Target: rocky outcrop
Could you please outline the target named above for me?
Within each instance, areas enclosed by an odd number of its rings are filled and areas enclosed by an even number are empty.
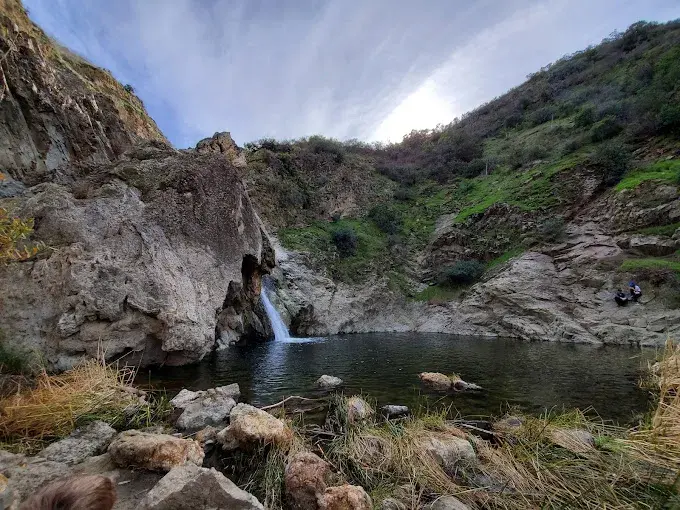
[[[127,362],[179,364],[200,360],[221,338],[237,339],[249,333],[242,325],[256,315],[262,276],[273,266],[273,254],[237,172],[220,154],[177,151],[159,144],[136,147],[125,154],[116,164],[89,168],[88,173],[75,175],[73,184],[43,183],[28,190],[17,208],[21,215],[36,218],[36,238],[51,246],[39,259],[0,268],[2,313],[0,327],[15,344],[42,351],[52,366],[66,369],[83,356],[95,356],[100,352],[111,358],[128,353]],[[267,321],[263,310],[257,321]]]
[[[0,168],[14,178],[30,185],[48,180],[63,172],[68,165],[79,162],[102,163],[113,161],[126,150],[141,140],[167,141],[154,122],[146,113],[142,103],[131,90],[127,90],[107,71],[98,68],[51,40],[29,20],[19,0],[1,0],[0,5],[0,53],[4,56],[0,66]]]
[[[262,504],[252,495],[242,490],[221,473],[213,469],[202,468],[191,465],[174,468],[153,487],[138,508],[149,510],[166,510],[185,509],[207,510],[221,508],[239,510],[264,510]]]
[[[283,422],[265,411],[261,410],[250,405],[241,403],[234,407],[230,414],[230,425],[217,434],[217,440],[225,450],[233,450],[239,448],[248,448],[260,444],[272,444],[284,447],[288,446],[293,438],[292,430]]]
[[[145,469],[153,471],[169,471],[173,468],[190,464],[201,466],[205,454],[199,443],[193,440],[179,438],[165,434],[156,434],[133,430],[120,433],[109,445],[108,452],[113,462],[120,467],[125,467]]]

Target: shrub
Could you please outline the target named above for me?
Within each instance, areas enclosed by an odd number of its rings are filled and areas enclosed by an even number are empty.
[[[135,91],[132,85],[128,84],[127,84],[123,87],[125,91],[132,94]]]
[[[29,219],[25,220],[11,216],[8,210],[0,207],[0,264],[9,262],[26,260],[37,254],[43,246],[39,244],[30,245],[23,243],[33,231],[33,219]]]
[[[457,285],[468,285],[473,283],[476,281],[483,275],[485,268],[484,264],[476,260],[460,260],[450,267],[445,269],[440,276],[440,284]]]
[[[352,256],[356,254],[358,239],[354,229],[347,227],[334,231],[332,234],[332,240],[336,247],[340,256],[344,258]]]
[[[659,114],[661,128],[667,131],[671,131],[680,130],[680,106],[673,104],[665,104],[661,109],[660,116]]]
[[[557,217],[550,218],[546,220],[539,226],[538,231],[542,241],[551,242],[559,241],[565,235],[565,224],[562,217],[556,216]]]
[[[591,162],[599,168],[605,185],[611,186],[619,182],[626,171],[630,168],[631,160],[631,155],[627,147],[623,143],[609,142],[599,146],[591,157]]]
[[[317,154],[326,153],[332,155],[335,162],[339,164],[343,162],[345,157],[346,152],[341,142],[336,140],[319,136],[311,136],[308,141],[309,147],[311,151]]]
[[[574,122],[575,127],[579,128],[588,127],[592,125],[595,121],[595,111],[592,105],[588,105],[583,107],[576,116]]]
[[[594,142],[600,142],[612,138],[620,133],[623,128],[616,118],[613,116],[606,116],[606,117],[591,127],[591,140]]]
[[[402,186],[395,190],[394,195],[394,199],[398,201],[409,201],[415,198],[415,194],[414,190],[408,187]]]
[[[401,214],[391,206],[384,204],[380,204],[370,209],[369,216],[380,230],[388,234],[396,234],[401,230],[402,222]]]

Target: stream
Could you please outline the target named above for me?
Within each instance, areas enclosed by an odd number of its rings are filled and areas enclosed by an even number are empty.
[[[247,346],[236,346],[215,352],[200,363],[188,366],[154,369],[139,376],[139,382],[166,389],[170,397],[184,387],[194,390],[238,382],[241,388],[243,401],[259,406],[275,403],[290,395],[316,396],[315,380],[324,373],[344,379],[346,393],[364,393],[384,404],[401,404],[416,408],[420,405],[451,405],[464,417],[499,415],[513,405],[525,412],[539,414],[546,409],[591,408],[603,418],[623,424],[630,423],[646,411],[649,404],[647,392],[638,387],[641,370],[655,354],[654,350],[615,346],[595,346],[582,344],[528,343],[515,340],[466,337],[436,334],[392,333],[375,333],[338,336],[315,339],[286,339]],[[459,374],[464,380],[481,385],[484,390],[445,396],[429,393],[421,386],[417,374],[426,371]]]

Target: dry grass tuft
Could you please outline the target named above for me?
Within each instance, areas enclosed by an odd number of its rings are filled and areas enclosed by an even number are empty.
[[[62,374],[56,375],[49,375],[43,372],[38,376],[34,386],[0,400],[0,436],[6,441],[23,441],[42,440],[61,437],[70,433],[80,422],[90,419],[102,419],[111,423],[119,422],[125,415],[126,411],[144,406],[136,392],[130,385],[136,372],[130,368],[119,368],[94,360],[90,360]]]

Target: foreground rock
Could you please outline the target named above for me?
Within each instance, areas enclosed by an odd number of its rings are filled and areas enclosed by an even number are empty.
[[[374,411],[370,405],[363,399],[357,396],[351,396],[347,402],[347,416],[349,424],[355,424],[365,420],[374,414]]]
[[[372,510],[372,502],[370,496],[364,491],[363,487],[345,484],[341,486],[327,488],[324,493],[319,499],[319,509],[324,510]]]
[[[73,465],[84,461],[86,458],[98,455],[104,452],[117,432],[112,427],[105,423],[100,421],[96,421],[84,427],[77,429],[66,438],[51,444],[38,454],[38,456],[52,461],[62,462],[68,465]]]
[[[223,509],[246,510],[264,510],[262,504],[252,495],[240,489],[230,480],[221,473],[213,469],[202,468],[190,464],[174,468],[153,487],[139,507],[146,510],[168,510],[191,509],[202,510]]]
[[[120,433],[107,448],[112,460],[118,467],[147,469],[154,471],[168,471],[174,468],[188,464],[201,465],[204,457],[203,449],[198,442],[192,440],[179,438],[165,434],[156,434],[132,430]]]
[[[2,497],[8,507],[15,508],[11,506],[26,499],[38,489],[57,479],[72,475],[72,468],[66,464],[40,458],[32,459],[20,459],[24,456],[18,456],[13,459],[5,456],[5,467],[0,474],[7,479],[2,481],[7,485]]]
[[[550,438],[554,443],[574,453],[578,454],[587,453],[593,450],[595,443],[594,437],[589,431],[581,429],[556,429],[551,431]]]
[[[241,403],[235,406],[230,413],[230,425],[218,433],[217,440],[225,450],[251,447],[258,444],[273,444],[284,447],[291,443],[293,436],[292,430],[283,422],[265,411],[256,408],[250,405]]]
[[[410,411],[407,406],[395,405],[386,405],[381,407],[381,411],[388,417],[398,417],[408,415]]]
[[[463,467],[475,464],[477,460],[476,454],[473,447],[470,442],[466,439],[449,434],[431,432],[419,441],[419,445],[422,449],[441,465],[441,466],[447,473],[452,474],[456,472],[456,468]]]
[[[316,382],[316,386],[322,389],[328,390],[336,388],[343,384],[343,380],[337,377],[326,375],[322,375]]]
[[[286,495],[292,509],[297,510],[316,510],[318,506],[318,499],[322,497],[327,486],[327,480],[330,473],[330,467],[328,463],[316,455],[310,452],[303,452],[295,455],[290,459],[285,469],[285,483]]]
[[[181,413],[176,423],[177,429],[189,431],[196,431],[209,426],[222,427],[226,425],[231,411],[236,404],[236,401],[241,394],[237,383],[232,385],[214,388],[203,391],[194,392],[184,389],[170,402],[176,409],[180,409]]]

